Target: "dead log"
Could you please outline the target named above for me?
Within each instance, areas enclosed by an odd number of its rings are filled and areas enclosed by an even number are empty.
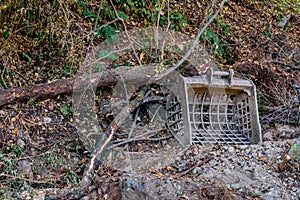
[[[98,87],[107,86],[112,86],[116,84],[122,75],[124,81],[141,82],[145,82],[145,79],[149,79],[152,75],[153,78],[154,73],[153,68],[149,67],[141,68],[135,71],[135,73],[128,73],[130,68],[126,67],[120,67],[113,70],[109,70],[102,73],[94,74],[92,78],[68,78],[55,80],[47,83],[44,83],[31,86],[27,86],[15,88],[10,88],[0,91],[0,106],[1,106],[18,102],[26,101],[32,98],[36,98],[53,97],[63,94],[71,94],[73,90],[77,90],[83,89],[91,82],[95,83],[96,81]]]

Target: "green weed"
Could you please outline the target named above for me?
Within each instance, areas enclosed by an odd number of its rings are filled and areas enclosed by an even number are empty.
[[[184,16],[181,12],[171,12],[169,17],[170,23],[170,29],[177,31],[178,31],[182,28],[188,24],[188,23]],[[161,26],[165,25],[168,21],[168,17],[164,16],[161,16],[160,19],[160,26]],[[158,12],[157,13],[158,15]]]

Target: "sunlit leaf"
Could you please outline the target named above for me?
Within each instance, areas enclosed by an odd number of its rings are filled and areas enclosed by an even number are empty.
[[[88,3],[83,1],[81,1],[78,3],[82,6],[84,6],[88,5]]]
[[[60,106],[60,108],[61,112],[65,115],[67,115],[71,114],[70,108],[66,105],[64,104]]]

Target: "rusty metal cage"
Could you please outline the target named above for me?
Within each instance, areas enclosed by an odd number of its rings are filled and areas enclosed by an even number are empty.
[[[167,126],[176,139],[184,146],[194,144],[198,144],[202,145],[209,144],[229,144],[234,145],[255,144],[261,142],[261,131],[258,114],[255,85],[251,81],[242,79],[234,78],[232,70],[228,72],[222,71],[213,71],[213,69],[208,69],[205,75],[193,77],[188,77],[178,76],[176,80],[172,80],[172,91],[167,100],[166,112]]]

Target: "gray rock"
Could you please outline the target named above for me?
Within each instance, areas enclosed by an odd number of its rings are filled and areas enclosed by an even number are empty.
[[[269,132],[264,133],[263,138],[264,141],[270,141],[274,140],[274,133],[271,131],[267,131]]]
[[[32,169],[31,167],[31,163],[25,160],[22,160],[18,162],[18,169],[19,173],[23,174],[24,176],[30,178],[28,179],[33,179],[33,177],[34,179]]]
[[[44,117],[43,119],[43,123],[46,124],[51,123],[52,119],[49,117]]]
[[[25,142],[21,139],[20,138],[17,140],[17,144],[22,148],[25,146]]]
[[[268,192],[266,193],[261,197],[265,200],[282,200],[282,199],[278,191],[274,189],[272,189]]]
[[[237,190],[241,189],[241,187],[239,183],[234,183],[236,184],[231,184],[230,187],[235,190]]]
[[[230,146],[227,151],[228,151],[229,154],[234,154],[235,152],[235,148],[231,146]]]

